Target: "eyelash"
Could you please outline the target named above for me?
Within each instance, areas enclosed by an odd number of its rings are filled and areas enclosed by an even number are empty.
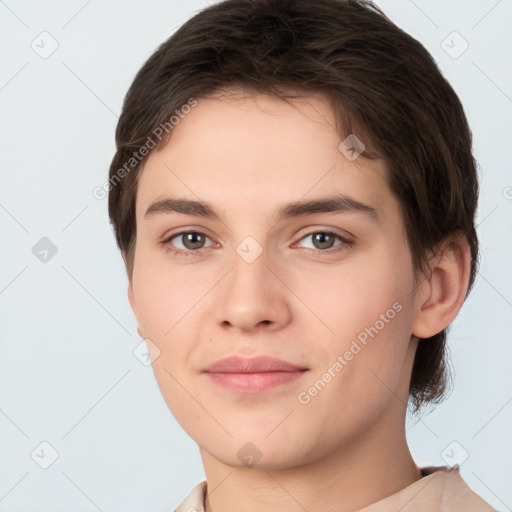
[[[183,231],[172,235],[161,242],[161,245],[168,251],[178,256],[191,257],[201,256],[202,254],[207,248],[192,250],[185,250],[174,248],[170,242],[175,238],[187,234],[194,233],[210,238],[200,231],[191,230],[189,231]],[[306,234],[299,241],[318,233],[332,236],[340,240],[342,244],[324,250],[320,249],[314,249],[306,248],[320,254],[328,254],[338,253],[342,251],[350,249],[353,246],[354,242],[344,237],[333,231],[327,230],[317,230]]]

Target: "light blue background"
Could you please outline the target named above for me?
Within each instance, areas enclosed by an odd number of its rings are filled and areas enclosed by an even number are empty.
[[[0,223],[2,232],[0,259],[0,511],[171,511],[204,475],[197,447],[176,423],[162,398],[150,367],[145,367],[131,353],[140,342],[126,296],[126,275],[108,220],[106,199],[95,200],[91,190],[105,182],[114,147],[114,132],[122,100],[136,72],[161,42],[196,11],[208,5],[203,1],[83,1],[51,2],[0,0],[0,39],[3,61],[0,71],[1,147]],[[396,0],[378,2],[394,22],[425,44],[463,102],[472,128],[481,181],[481,197],[477,223],[483,258],[475,287],[451,331],[450,344],[456,384],[449,400],[418,422],[408,422],[408,440],[418,465],[444,465],[443,452],[455,440],[458,457],[462,448],[470,455],[461,465],[461,475],[475,491],[501,511],[512,510],[512,379],[511,366],[512,262],[512,0],[488,1]],[[30,454],[45,440],[60,454],[54,464],[44,471]],[[31,249],[42,237],[48,237],[59,250],[46,264],[38,260]],[[58,43],[56,51],[45,60],[31,48],[32,41],[43,51]],[[470,47],[453,59],[466,40]]]

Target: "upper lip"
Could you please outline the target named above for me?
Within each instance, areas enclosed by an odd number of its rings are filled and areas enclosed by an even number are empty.
[[[222,358],[205,368],[204,372],[213,373],[252,373],[275,372],[279,371],[284,372],[294,372],[308,369],[279,359],[267,356],[261,356],[249,358],[245,358],[238,356],[229,356],[231,357]]]

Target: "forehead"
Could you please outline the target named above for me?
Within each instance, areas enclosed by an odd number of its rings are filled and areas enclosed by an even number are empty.
[[[143,215],[149,203],[168,194],[195,199],[199,198],[224,206],[228,200],[234,206],[267,209],[279,204],[304,198],[311,198],[341,193],[365,202],[382,205],[389,198],[384,160],[371,160],[361,157],[351,160],[339,147],[342,140],[336,129],[334,114],[327,99],[320,95],[295,98],[288,103],[272,95],[239,93],[235,92],[197,100],[197,105],[184,115],[174,127],[167,145],[155,151],[148,157],[139,180],[137,199],[137,216]]]

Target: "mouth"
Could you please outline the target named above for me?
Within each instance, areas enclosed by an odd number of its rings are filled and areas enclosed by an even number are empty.
[[[293,382],[303,376],[309,369],[278,359],[266,356],[262,356],[251,358],[244,358],[237,356],[232,356],[221,359],[209,366],[203,371],[214,383],[230,390],[240,392],[260,392],[264,391]]]

